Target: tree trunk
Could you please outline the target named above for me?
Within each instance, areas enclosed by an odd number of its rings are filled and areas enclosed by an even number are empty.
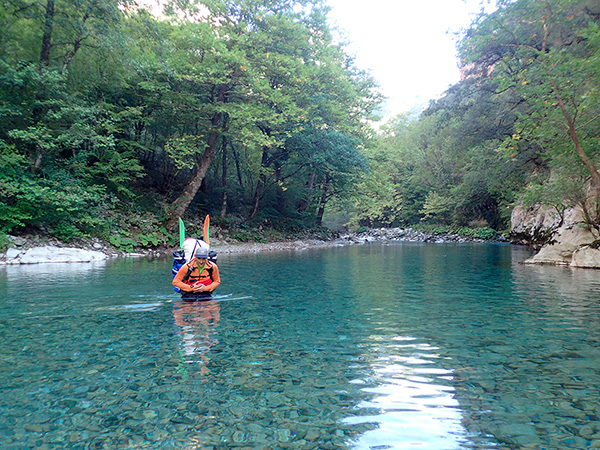
[[[307,191],[305,195],[303,200],[300,201],[297,207],[297,211],[301,213],[305,212],[309,205],[315,185],[315,179],[316,175],[315,172],[312,172],[309,179],[307,183]]]
[[[283,179],[281,175],[281,167],[278,166],[275,170],[275,180],[278,182],[279,186],[277,190],[277,200],[276,198],[277,209],[282,215],[286,215],[285,213],[287,209],[287,198],[284,193],[285,193],[285,189],[283,186]]]
[[[54,8],[55,0],[47,0],[46,6],[44,27],[43,31],[41,51],[40,58],[40,62],[41,66],[48,67],[50,62],[50,51],[52,44],[53,18],[54,20]]]
[[[234,160],[236,167],[237,175],[240,187],[243,191],[244,187],[243,183],[243,179],[239,158],[239,156],[235,149],[232,142],[230,142],[230,144],[233,154]]]
[[[67,69],[70,63],[75,55],[79,49],[81,45],[81,41],[77,40],[73,45],[73,49],[69,52],[65,58],[61,71],[61,73],[64,73]]]
[[[52,45],[53,22],[55,13],[54,8],[55,4],[55,0],[47,0],[45,12],[45,19],[43,31],[40,58],[40,69],[49,67],[50,63],[50,52]],[[36,146],[36,155],[34,159],[34,163],[32,168],[34,174],[40,172],[44,154],[44,148],[38,143]],[[39,106],[34,106],[32,113],[33,113],[33,118],[35,123],[39,122],[42,114],[42,108]],[[38,101],[38,105],[42,103],[42,92],[37,91],[36,96]]]
[[[590,173],[591,179],[591,188],[594,196],[593,203],[594,212],[590,219],[591,223],[587,225],[592,225],[597,229],[599,228],[600,214],[600,175],[597,168],[592,160],[589,158],[579,140],[575,121],[568,111],[560,94],[557,86],[555,82],[551,80],[551,85],[562,113],[566,120],[568,127],[568,134],[574,145],[575,150],[578,156]]]
[[[36,146],[37,152],[34,163],[33,168],[33,173],[37,174],[40,170],[42,165],[44,153],[43,149],[38,143]]]
[[[96,5],[96,1],[90,2],[90,4],[81,21],[81,25],[77,28],[79,29],[71,50],[66,56],[62,66],[61,73],[65,72],[75,55],[81,47],[82,43],[86,38],[85,33],[85,25],[90,17],[93,10]]]
[[[330,184],[330,180],[327,174],[321,188],[322,192],[317,213],[316,222],[317,226],[321,226],[324,214],[326,204],[330,197],[329,194]]]
[[[267,146],[263,147],[263,151],[261,163],[261,172],[256,188],[253,201],[253,207],[249,217],[250,220],[254,219],[257,215],[259,210],[260,201],[264,193],[264,189],[266,184],[266,176],[263,169],[266,169],[267,164],[268,160],[268,152],[269,150]]]
[[[223,218],[226,216],[227,208],[227,147],[227,140],[225,136],[223,136],[222,143],[222,189],[223,189],[221,202],[221,206],[220,217]]]
[[[183,217],[187,209],[200,188],[217,149],[217,144],[219,135],[222,130],[223,112],[216,112],[211,119],[211,130],[208,137],[207,147],[194,169],[193,175],[181,194],[167,209],[168,214],[170,218],[167,222],[167,226],[171,227],[176,225],[179,217]],[[221,102],[225,99],[226,85],[219,86],[217,97],[217,102]]]

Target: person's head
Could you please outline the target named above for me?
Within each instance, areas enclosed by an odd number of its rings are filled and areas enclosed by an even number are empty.
[[[204,248],[201,247],[196,250],[195,255],[196,259],[201,260],[206,260],[208,257],[208,251]]]

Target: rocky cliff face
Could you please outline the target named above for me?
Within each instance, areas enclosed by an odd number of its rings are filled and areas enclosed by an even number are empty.
[[[556,211],[539,205],[532,208],[527,208],[517,205],[514,209],[511,215],[511,238],[512,242],[520,244],[528,245],[537,250],[546,244],[551,242],[554,232],[563,224],[563,220]]]
[[[565,265],[572,267],[600,269],[600,254],[598,237],[591,233],[585,226],[581,209],[575,208],[567,210],[563,217],[554,211],[540,206],[528,209],[518,206],[513,211],[511,218],[511,237],[514,242],[528,245],[540,250],[537,254],[526,260],[524,264],[542,264]]]

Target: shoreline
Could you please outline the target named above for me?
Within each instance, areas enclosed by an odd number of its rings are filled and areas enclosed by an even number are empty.
[[[246,254],[292,250],[297,251],[306,250],[314,248],[337,247],[375,242],[418,242],[441,243],[494,242],[511,243],[506,239],[499,237],[492,239],[480,239],[467,236],[452,234],[445,235],[419,232],[410,228],[406,229],[395,228],[391,229],[380,228],[360,233],[348,233],[329,240],[310,238],[272,242],[229,242],[219,239],[213,239],[211,247],[220,254]],[[130,253],[120,252],[105,243],[95,240],[84,246],[70,246],[55,240],[41,241],[37,236],[29,239],[12,237],[13,245],[4,253],[0,255],[0,267],[12,265],[54,263],[77,263],[94,262],[123,257],[170,257],[175,249],[163,247],[155,249],[141,250]]]

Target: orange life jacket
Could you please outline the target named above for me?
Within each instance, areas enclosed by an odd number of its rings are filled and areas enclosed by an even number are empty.
[[[211,263],[207,261],[203,268],[201,272],[197,266],[192,262],[187,264],[188,268],[187,274],[183,277],[182,281],[190,286],[202,284],[205,285],[210,285],[213,281],[212,279],[213,267]]]

